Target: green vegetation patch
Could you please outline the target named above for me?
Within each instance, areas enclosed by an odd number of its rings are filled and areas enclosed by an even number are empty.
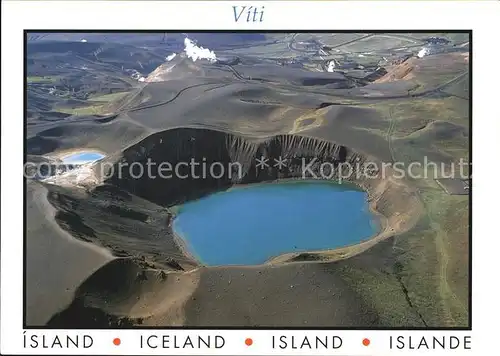
[[[103,112],[103,109],[104,105],[88,105],[90,106],[77,107],[73,108],[69,107],[62,107],[54,108],[54,111],[68,114],[73,115],[97,115]]]
[[[122,98],[126,95],[130,93],[128,92],[115,92],[117,93],[106,94],[104,95],[92,96],[87,99],[87,101],[96,102],[108,102],[118,100]]]
[[[30,83],[52,83],[57,81],[58,77],[56,76],[28,76],[27,78],[27,82]]]

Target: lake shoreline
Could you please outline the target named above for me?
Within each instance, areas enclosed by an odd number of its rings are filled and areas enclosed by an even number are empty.
[[[282,189],[284,185],[289,185],[293,184],[311,186],[318,189],[318,185],[330,185],[340,189],[338,193],[344,191],[354,191],[362,193],[367,196],[364,199],[368,213],[368,224],[376,231],[368,237],[361,239],[360,242],[345,244],[339,247],[316,249],[301,249],[300,251],[284,252],[277,255],[266,258],[263,262],[246,264],[247,263],[213,264],[209,264],[208,267],[225,266],[223,265],[236,266],[254,266],[263,265],[271,263],[282,256],[296,255],[304,253],[325,253],[332,251],[347,249],[373,239],[381,233],[385,224],[380,215],[370,205],[370,201],[369,194],[358,185],[352,182],[339,182],[330,180],[306,179],[279,179],[277,180],[246,184],[237,184],[232,186],[227,189],[214,192],[202,198],[189,201],[185,203],[170,207],[169,210],[172,215],[171,225],[172,233],[176,242],[185,255],[193,259],[202,265],[207,266],[193,251],[192,245],[187,240],[186,234],[175,230],[174,226],[175,220],[179,215],[185,204],[191,204],[214,195],[234,192],[239,190],[252,188],[252,189],[265,187],[266,189],[273,185],[280,184]]]

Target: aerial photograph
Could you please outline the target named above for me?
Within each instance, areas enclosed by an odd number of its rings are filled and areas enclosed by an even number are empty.
[[[24,327],[71,328],[224,328],[466,328],[470,327],[471,173],[471,35],[470,31],[430,32],[186,32],[39,32],[25,31],[24,284]]]

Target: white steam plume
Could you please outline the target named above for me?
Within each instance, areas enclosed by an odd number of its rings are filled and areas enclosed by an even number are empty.
[[[425,47],[421,49],[418,53],[418,55],[417,53],[418,58],[422,58],[427,55],[429,54],[429,50]]]
[[[199,59],[206,59],[212,62],[216,61],[216,56],[214,52],[209,49],[201,47],[198,47],[193,41],[188,38],[185,38],[184,42],[185,48],[184,50],[187,56],[193,60],[193,62]]]

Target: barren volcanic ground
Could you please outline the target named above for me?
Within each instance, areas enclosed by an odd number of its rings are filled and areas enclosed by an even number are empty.
[[[468,180],[457,173],[459,161],[469,162],[469,35],[460,33],[320,34],[195,33],[185,34],[30,34],[27,41],[27,161],[32,163],[26,183],[26,324],[30,326],[75,327],[178,326],[415,327],[468,326],[469,197]],[[258,265],[207,266],[192,256],[171,226],[180,206],[215,193],[257,183],[302,180],[302,159],[317,160],[309,169],[319,176],[325,163],[334,168],[328,178],[336,181],[341,173],[345,181],[367,193],[369,209],[378,220],[381,228],[370,238],[342,248],[284,253]],[[242,175],[198,178],[135,176],[122,165],[192,161],[242,165]],[[395,166],[381,171],[384,163],[408,165],[426,160],[441,165],[442,169],[414,167],[412,176],[398,174]],[[60,164],[73,152],[85,156],[85,151],[97,152],[104,158],[90,163],[75,161],[61,169]],[[286,169],[257,166],[259,158],[286,159]],[[360,174],[360,164],[375,163],[374,175]],[[359,167],[347,174],[339,167]]]

